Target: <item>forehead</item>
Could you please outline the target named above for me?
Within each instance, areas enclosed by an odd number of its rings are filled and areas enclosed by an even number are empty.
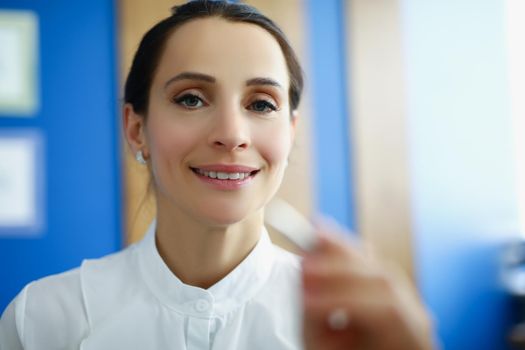
[[[246,79],[260,76],[273,78],[281,82],[284,86],[288,86],[288,71],[283,53],[277,41],[269,32],[255,24],[240,22],[232,22],[219,18],[213,18],[196,19],[182,25],[173,32],[168,39],[157,69],[157,76],[171,75],[186,71],[193,71],[213,75],[219,79],[234,78]]]

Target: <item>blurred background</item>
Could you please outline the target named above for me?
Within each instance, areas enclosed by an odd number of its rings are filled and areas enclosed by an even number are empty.
[[[308,83],[301,106],[298,136],[287,175],[279,194],[306,215],[319,212],[331,216],[374,245],[381,255],[400,264],[410,275],[434,316],[443,349],[507,349],[523,347],[519,325],[524,318],[525,206],[525,1],[515,0],[247,0],[283,27],[303,63]],[[0,0],[0,313],[27,282],[78,266],[83,259],[104,256],[140,239],[156,210],[146,194],[148,179],[145,170],[136,164],[122,138],[120,120],[122,85],[141,36],[159,20],[169,15],[171,7],[185,1],[151,0],[93,0],[86,2],[62,0]]]

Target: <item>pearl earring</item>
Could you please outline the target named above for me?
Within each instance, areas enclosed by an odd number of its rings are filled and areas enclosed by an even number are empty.
[[[146,160],[145,160],[143,155],[142,150],[140,150],[136,152],[135,158],[140,164],[144,165],[146,164]]]

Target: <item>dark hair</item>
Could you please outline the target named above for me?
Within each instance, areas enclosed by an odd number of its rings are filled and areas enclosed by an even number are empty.
[[[271,20],[249,5],[224,1],[210,0],[194,0],[180,6],[172,7],[172,15],[159,22],[148,31],[142,39],[133,60],[125,85],[124,102],[131,104],[135,112],[146,116],[148,108],[149,93],[156,69],[168,38],[179,26],[194,19],[210,17],[218,17],[233,22],[242,22],[255,24],[269,32],[278,42],[286,60],[290,81],[289,91],[290,111],[296,110],[299,104],[303,86],[303,75],[301,67],[295,53],[281,29]]]

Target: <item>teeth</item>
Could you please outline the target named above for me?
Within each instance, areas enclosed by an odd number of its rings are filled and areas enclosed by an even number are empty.
[[[217,172],[217,178],[223,180],[227,179],[229,178],[229,174],[227,173],[221,172]]]
[[[197,172],[202,175],[215,179],[226,180],[242,180],[245,178],[249,177],[250,173],[238,173],[240,172],[232,173],[222,172],[206,171],[198,169],[197,168]]]

